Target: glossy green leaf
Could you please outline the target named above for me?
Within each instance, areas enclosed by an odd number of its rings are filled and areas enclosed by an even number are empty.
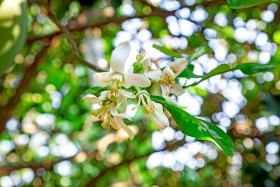
[[[27,34],[27,4],[25,0],[6,0],[1,3],[0,10],[0,31],[1,35],[0,40],[0,60],[1,58],[0,67],[0,75],[2,74],[13,64],[15,55],[19,53],[23,45],[24,45]]]
[[[153,44],[153,48],[154,48],[169,56],[178,58],[182,58],[183,57],[179,54],[175,52],[171,49],[164,46],[160,46],[155,44]]]
[[[246,8],[255,6],[266,3],[266,2],[270,2],[272,0],[227,0],[231,8],[238,9]]]
[[[179,128],[184,134],[195,138],[199,140],[206,140],[214,142],[224,152],[229,156],[233,156],[234,149],[234,145],[232,139],[221,129],[215,125],[209,122],[195,117],[183,110],[178,107],[167,102],[166,102],[164,98],[157,96],[151,96],[151,99],[156,102],[162,103],[170,113],[176,122]]]
[[[249,63],[243,63],[245,64],[240,64],[236,66],[233,70],[238,70],[238,69],[242,71],[245,74],[254,74],[260,72],[265,72],[270,70],[274,68],[280,67],[280,64],[273,63],[265,64]]]
[[[213,76],[227,72],[236,70],[240,70],[245,74],[249,74],[247,75],[254,74],[260,72],[270,71],[271,69],[276,68],[280,68],[280,64],[278,63],[261,64],[255,63],[243,63],[245,64],[240,64],[232,68],[227,64],[223,64],[217,67],[208,73],[203,76],[201,80],[192,84],[188,86],[187,87],[196,85],[205,80],[208,79]]]
[[[227,72],[232,70],[228,64],[222,64],[203,76],[201,80],[190,85],[188,86],[192,86],[196,85],[205,80],[208,79],[213,76]]]
[[[230,66],[227,64],[222,64],[203,76],[202,81],[207,79],[213,76],[226,72],[231,70]]]
[[[201,78],[202,76],[194,74],[193,72],[194,70],[194,65],[190,64],[186,67],[186,69],[177,77],[182,77],[190,79],[188,78]]]
[[[190,62],[197,59],[198,58],[203,55],[211,51],[211,48],[208,46],[205,46],[197,48],[197,50],[195,50],[192,54],[188,56],[187,60]]]
[[[198,86],[194,86],[186,88],[186,91],[190,93],[191,94],[199,95],[200,96],[204,97],[208,95],[208,94],[207,90],[203,89]]]

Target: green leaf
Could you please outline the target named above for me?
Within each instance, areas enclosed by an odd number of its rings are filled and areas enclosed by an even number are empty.
[[[1,3],[0,10],[0,31],[1,35],[0,40],[0,60],[1,58],[0,67],[0,75],[2,74],[13,64],[15,55],[19,53],[25,42],[27,34],[27,4],[25,0],[6,0]]]
[[[222,64],[203,76],[202,81],[207,79],[213,76],[226,72],[231,70],[230,66],[227,64]]]
[[[245,64],[240,64],[235,67],[234,70],[238,70],[238,69],[242,71],[245,74],[254,74],[260,72],[264,72],[269,71],[274,68],[280,67],[280,64],[273,63],[265,64],[249,63],[243,63]]]
[[[108,90],[108,87],[105,87],[96,86],[92,87],[84,91],[81,95],[81,99],[82,101],[82,97],[86,95],[90,94],[98,96],[102,91]]]
[[[201,78],[202,76],[194,74],[193,72],[194,68],[194,65],[190,64],[189,64],[183,72],[179,75],[177,76],[180,77],[189,78],[187,79],[191,78]]]
[[[178,58],[182,58],[183,57],[179,54],[175,52],[171,49],[164,46],[160,46],[155,44],[153,44],[153,48],[154,48],[169,56]]]
[[[243,63],[245,64],[240,64],[232,68],[227,64],[223,64],[217,67],[208,73],[203,76],[201,80],[190,85],[186,86],[187,87],[196,85],[205,80],[208,79],[213,76],[227,72],[236,70],[240,70],[245,74],[249,74],[247,75],[254,74],[260,72],[264,72],[272,70],[274,68],[280,68],[280,64],[278,63],[261,64],[255,63]]]
[[[163,104],[173,117],[181,131],[186,135],[191,136],[199,140],[206,140],[214,142],[219,148],[229,156],[232,157],[233,155],[234,149],[234,145],[232,139],[221,129],[215,125],[209,122],[195,117],[183,110],[174,105],[170,104],[171,103],[166,102],[164,98],[157,96],[151,96],[151,99],[156,102]]]
[[[239,9],[251,7],[266,3],[266,2],[270,2],[272,0],[227,0],[231,8],[235,9]]]
[[[187,60],[190,62],[197,59],[198,58],[203,55],[211,51],[211,48],[208,46],[202,46],[204,47],[200,47],[195,50],[190,56],[188,56]]]
[[[191,94],[195,94],[203,97],[207,96],[208,93],[207,90],[201,88],[197,86],[191,86],[193,87],[189,87],[185,90]]]
[[[205,80],[208,79],[213,76],[224,73],[229,71],[233,71],[232,70],[228,64],[222,64],[203,76],[201,80],[192,84],[188,86],[187,87],[196,85]]]

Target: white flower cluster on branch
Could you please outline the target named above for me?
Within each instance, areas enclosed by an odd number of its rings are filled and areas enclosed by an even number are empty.
[[[100,94],[100,96],[89,94],[82,97],[86,101],[91,102],[100,106],[97,110],[92,110],[90,113],[102,121],[101,126],[105,129],[112,128],[117,129],[121,128],[127,132],[131,140],[134,138],[134,133],[123,121],[123,119],[131,120],[126,113],[127,109],[127,99],[133,99],[137,104],[135,108],[142,106],[142,113],[150,120],[151,120],[156,127],[161,130],[168,127],[169,121],[164,112],[161,104],[151,100],[149,92],[147,90],[151,87],[169,102],[177,104],[174,100],[169,97],[170,93],[178,96],[184,93],[184,89],[176,82],[176,77],[187,67],[187,62],[185,58],[178,59],[173,62],[168,63],[166,67],[162,69],[152,69],[152,63],[150,59],[145,57],[145,53],[138,54],[136,57],[136,61],[128,71],[125,71],[125,64],[130,53],[130,46],[129,42],[123,42],[115,48],[111,56],[110,67],[112,71],[108,72],[96,73],[94,76],[94,81],[97,86],[104,87],[108,87],[108,89]]]

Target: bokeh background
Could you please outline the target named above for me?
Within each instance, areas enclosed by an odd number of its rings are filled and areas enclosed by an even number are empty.
[[[199,75],[205,74],[221,64],[235,65],[246,62],[254,62],[264,64],[271,62],[278,62],[280,58],[280,21],[279,0],[246,9],[231,9],[225,0],[204,1],[200,0],[83,0],[75,1],[70,0],[58,1],[29,0],[26,4],[27,17],[26,21],[27,31],[26,41],[19,53],[15,56],[13,66],[0,75],[0,186],[44,186],[48,187],[65,186],[108,186],[112,187],[151,186],[242,186],[250,187],[257,186],[275,187],[280,185],[279,145],[280,137],[280,73],[278,69],[247,76],[238,70],[213,77],[195,86],[188,87],[185,94],[176,98],[181,107],[193,115],[206,118],[226,131],[235,143],[235,152],[232,158],[226,156],[217,146],[210,142],[198,141],[181,133],[170,115],[170,127],[159,132],[152,123],[142,116],[141,111],[132,111],[127,113],[134,118],[131,126],[136,133],[135,139],[130,141],[126,133],[121,130],[103,130],[98,122],[94,122],[90,114],[90,105],[80,100],[80,96],[83,91],[94,85],[92,75],[96,72],[88,65],[76,58],[75,53],[67,38],[55,24],[55,19],[70,32],[75,42],[87,61],[102,69],[108,69],[112,50],[122,41],[130,41],[132,49],[128,62],[133,63],[137,54],[142,50],[161,68],[174,59],[151,47],[155,44],[166,46],[178,53],[187,56],[192,54],[197,48],[208,47],[207,52],[194,61],[188,62],[195,66],[194,72]],[[189,79],[187,84],[194,83],[197,79]],[[130,103],[129,110],[134,107],[136,103]],[[50,4],[53,12],[48,14]],[[185,80],[180,80],[181,84],[185,84]]]

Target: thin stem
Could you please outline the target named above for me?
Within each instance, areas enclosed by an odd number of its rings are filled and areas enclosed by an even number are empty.
[[[90,63],[83,58],[80,52],[76,43],[71,35],[70,31],[64,26],[63,26],[57,18],[55,14],[51,8],[50,6],[46,6],[47,11],[47,15],[59,29],[62,33],[64,33],[68,41],[72,47],[74,51],[75,57],[78,60],[84,65],[91,69],[96,71],[99,72],[103,72],[106,71]]]
[[[135,86],[134,87],[137,92],[141,92],[142,91],[139,87]]]

